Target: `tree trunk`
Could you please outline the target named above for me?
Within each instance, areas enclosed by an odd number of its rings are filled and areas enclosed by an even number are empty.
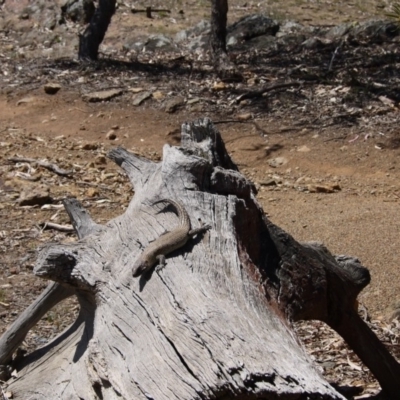
[[[226,46],[227,24],[228,0],[211,0],[211,28],[210,43],[212,59],[218,73],[222,79],[240,79],[241,75],[229,58]]]
[[[82,35],[80,35],[78,56],[80,60],[86,60],[93,61],[97,60],[98,56],[99,47],[103,40],[116,8],[116,0],[99,0],[99,4],[89,24]]]
[[[367,365],[377,361],[368,344],[377,345],[375,336],[361,320],[354,317],[354,303],[358,294],[369,282],[369,272],[355,259],[343,256],[334,258],[321,244],[300,244],[269,221],[255,199],[253,185],[240,174],[228,154],[220,136],[208,118],[182,127],[182,148],[165,146],[161,163],[150,162],[119,148],[112,150],[108,156],[123,168],[135,188],[135,194],[126,212],[105,225],[96,225],[76,199],[66,199],[64,204],[80,239],[75,243],[49,245],[41,250],[34,273],[57,283],[47,290],[55,301],[54,287],[67,288],[62,297],[77,294],[80,304],[80,313],[75,323],[46,346],[13,363],[19,374],[7,381],[7,390],[12,391],[15,399],[193,399],[344,399],[316,371],[291,330],[291,320],[319,318],[348,335],[342,324],[354,321],[361,346],[351,336],[349,341]],[[178,200],[188,212],[193,228],[197,228],[201,221],[212,227],[203,234],[197,236],[167,256],[166,265],[162,270],[151,270],[137,279],[132,277],[132,267],[150,243],[178,224],[176,216],[154,202],[165,198]],[[16,348],[39,313],[24,313],[0,339],[0,365],[10,360],[9,348]],[[373,370],[388,395],[400,393],[399,366],[382,345],[378,357],[386,369],[381,373],[377,367]],[[43,296],[30,307],[46,309],[50,303]]]
[[[216,59],[220,58],[221,54],[225,54],[225,56],[227,52],[226,47],[226,34],[228,6],[228,0],[211,0],[211,42],[212,54]]]

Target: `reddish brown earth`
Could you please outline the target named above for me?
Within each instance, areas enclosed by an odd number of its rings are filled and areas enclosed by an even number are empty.
[[[0,334],[48,283],[32,276],[37,247],[48,242],[76,240],[74,235],[43,229],[40,224],[51,221],[60,224],[69,224],[64,209],[56,207],[66,195],[76,196],[88,209],[96,222],[103,223],[122,212],[133,194],[131,187],[119,169],[103,156],[108,150],[118,145],[154,160],[160,160],[164,144],[177,145],[180,137],[176,133],[182,123],[204,116],[204,112],[185,109],[169,115],[154,104],[134,107],[131,103],[116,99],[102,103],[86,103],[77,89],[63,86],[55,96],[46,95],[41,85],[29,91],[21,87],[1,91],[0,97]],[[399,221],[400,193],[400,134],[397,126],[389,126],[386,131],[371,125],[369,130],[353,132],[353,128],[337,126],[321,128],[317,125],[295,126],[291,120],[291,110],[281,105],[283,111],[279,119],[275,119],[266,111],[264,115],[257,114],[256,123],[267,135],[260,136],[251,119],[245,123],[221,123],[217,125],[230,153],[242,172],[258,186],[258,199],[271,220],[301,241],[320,240],[334,253],[357,256],[371,272],[372,282],[361,294],[360,302],[381,329],[395,309],[400,309],[400,229]],[[281,1],[268,6],[276,13],[312,24],[336,24],[343,21],[356,21],[382,13],[378,1],[331,2]],[[348,352],[337,339],[325,339],[329,344],[317,354],[322,363],[328,352],[344,362],[324,371],[329,378],[341,383],[364,385],[372,379],[366,372],[347,380],[357,368],[346,360]],[[27,339],[28,346],[39,345],[69,323],[77,306],[70,300],[49,313]],[[48,209],[18,205],[16,201],[24,190],[31,191],[40,184],[49,189],[55,206]],[[62,178],[47,170],[27,163],[14,164],[7,160],[16,155],[48,160],[74,172],[72,179]],[[208,11],[206,2],[196,2],[187,13],[189,17],[170,30],[178,30],[204,17]],[[150,23],[135,15],[134,25],[150,31],[168,30],[168,23],[157,20]],[[257,11],[252,3],[242,10],[238,1],[231,1],[231,18]],[[115,23],[129,17],[117,14],[105,45],[110,45],[120,38]],[[206,115],[216,122],[235,118],[218,112],[210,112]],[[268,161],[277,157],[284,157],[286,164],[276,167],[271,167]],[[106,135],[114,127],[117,140],[107,140]],[[16,172],[29,174],[38,180],[32,183]],[[398,336],[391,349],[399,354]],[[391,112],[396,118],[400,111],[396,103]],[[310,337],[303,333],[306,340],[317,342],[320,338]],[[348,375],[340,369],[344,366],[353,371]],[[332,188],[332,193],[320,192]]]

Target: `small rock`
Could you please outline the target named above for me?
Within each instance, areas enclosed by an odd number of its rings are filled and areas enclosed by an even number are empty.
[[[245,114],[241,114],[237,115],[237,119],[240,121],[244,121],[249,120],[252,118],[252,114],[250,113],[243,113]]]
[[[241,100],[239,103],[239,105],[243,107],[251,104],[251,103],[250,99],[243,99],[245,100]]]
[[[122,94],[123,94],[124,90],[122,89],[109,89],[111,90],[106,90],[102,91],[94,92],[89,93],[82,96],[85,101],[91,102],[95,102],[106,101],[111,99]]]
[[[212,88],[212,90],[217,91],[225,90],[227,87],[227,86],[224,82],[220,81],[222,82],[215,82]]]
[[[395,103],[395,101],[385,96],[379,96],[378,98],[383,104],[388,105],[392,107],[394,107]]]
[[[197,104],[195,104],[191,106],[190,111],[195,112],[203,112],[203,105],[199,103]]]
[[[144,88],[132,88],[128,89],[128,91],[137,94],[135,93],[139,93],[145,90]]]
[[[89,23],[95,11],[95,6],[93,0],[66,0],[61,7],[61,15],[63,19],[70,20],[74,22]]]
[[[95,163],[98,164],[103,165],[107,163],[107,160],[105,156],[103,155],[97,155],[95,158]]]
[[[53,203],[53,199],[50,195],[50,189],[44,185],[40,185],[32,189],[31,187],[27,188],[22,191],[18,200],[18,204],[21,206],[34,206],[36,205],[41,206],[45,204]]]
[[[284,157],[278,157],[270,159],[267,161],[270,166],[274,168],[284,165],[289,161]]]
[[[310,148],[305,145],[301,146],[296,150],[299,152],[309,152],[310,150]]]
[[[89,142],[82,144],[81,148],[84,150],[95,150],[99,147],[98,143],[92,142]]]
[[[86,191],[86,195],[91,198],[98,197],[99,195],[99,193],[97,189],[95,188],[90,188]]]
[[[152,93],[152,97],[157,100],[162,100],[165,96],[165,94],[163,92],[159,91],[154,91],[156,92]]]
[[[336,184],[328,185],[324,185],[311,184],[307,185],[307,188],[310,193],[333,193],[336,191],[341,190],[341,189],[340,185]]]
[[[118,137],[117,136],[114,130],[110,130],[106,135],[106,138],[110,140],[114,140]]]
[[[170,38],[164,35],[153,35],[148,38],[144,44],[142,51],[145,52],[158,52],[162,51],[169,52],[174,51],[176,50],[176,46]]]
[[[252,77],[247,80],[247,84],[250,86],[254,86],[259,83],[259,78],[257,77]]]
[[[275,186],[277,185],[277,181],[276,183],[275,179],[270,179],[265,181],[261,181],[258,183],[262,186]]]
[[[237,42],[243,41],[247,41],[253,38],[256,38],[260,36],[275,36],[279,30],[280,26],[278,22],[272,19],[260,14],[250,14],[252,15],[247,15],[231,25],[227,28],[228,34],[228,40],[232,37],[236,38]]]
[[[189,105],[195,104],[201,101],[201,99],[197,97],[190,99],[187,101],[188,106]]]
[[[172,99],[171,99],[165,103],[165,112],[170,113],[174,113],[179,108],[184,105],[185,102],[183,98],[181,97],[176,97]]]
[[[133,98],[133,105],[138,106],[142,103],[147,99],[151,97],[152,95],[152,93],[148,91],[144,91],[137,94]]]
[[[61,85],[57,83],[48,83],[44,85],[44,90],[46,94],[53,95],[57,93],[61,88]]]
[[[300,184],[305,182],[310,181],[310,178],[305,176],[302,176],[298,178],[295,182],[296,184]]]
[[[18,275],[20,272],[20,268],[18,267],[11,267],[9,270],[10,274],[13,275]]]
[[[302,45],[305,49],[314,50],[321,49],[326,46],[324,46],[324,42],[319,38],[315,37],[313,37],[306,39],[302,44]]]

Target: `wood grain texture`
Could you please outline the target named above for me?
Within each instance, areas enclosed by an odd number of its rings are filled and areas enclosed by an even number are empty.
[[[74,325],[48,345],[23,359],[17,366],[19,378],[9,380],[8,387],[17,399],[235,399],[344,399],[318,373],[291,330],[290,321],[303,312],[303,306],[309,304],[290,283],[294,265],[304,271],[309,256],[316,266],[315,275],[323,290],[326,278],[318,267],[317,256],[268,221],[254,196],[254,187],[239,172],[227,153],[219,133],[207,118],[182,127],[182,148],[165,146],[161,164],[141,159],[121,148],[112,150],[109,156],[123,168],[134,185],[135,194],[124,214],[99,227],[83,214],[79,207],[69,206],[71,219],[80,222],[81,239],[77,243],[50,245],[42,249],[34,273],[76,290],[81,307],[80,315]],[[169,255],[164,269],[136,279],[131,276],[132,266],[147,245],[178,224],[178,216],[169,212],[159,213],[152,205],[159,198],[178,199],[189,213],[192,228],[200,227],[200,222],[211,225],[210,230]],[[296,256],[296,264],[289,261]]]

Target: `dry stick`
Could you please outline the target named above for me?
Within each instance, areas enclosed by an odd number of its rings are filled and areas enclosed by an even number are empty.
[[[336,141],[343,140],[347,139],[347,135],[342,135],[342,136],[331,138],[329,138],[323,141],[323,142]]]
[[[71,176],[73,171],[71,170],[65,170],[57,166],[56,164],[48,162],[48,161],[32,159],[33,158],[16,157],[12,157],[8,159],[8,161],[18,163],[18,162],[22,162],[35,163],[55,173],[61,176],[65,176],[69,177]]]
[[[29,175],[29,174],[18,171],[14,175],[22,179],[34,182],[40,180],[41,176],[42,175],[33,176]]]
[[[302,86],[303,85],[312,84],[316,82],[299,82],[295,82],[277,83],[263,88],[263,89],[252,91],[247,92],[239,96],[235,99],[235,102],[238,103],[242,100],[249,98],[260,97],[265,93],[270,91],[288,87]]]
[[[151,13],[152,12],[164,12],[171,13],[171,10],[167,9],[153,9],[153,8],[149,6],[150,7],[146,7],[146,9],[137,9],[133,8],[131,9],[131,13],[135,14],[136,13],[145,12],[147,18],[152,18]]]
[[[62,225],[50,222],[43,222],[45,223],[40,223],[39,226],[42,230],[51,229],[57,230],[63,232],[74,232],[74,227],[73,229],[72,225]]]
[[[87,111],[88,110],[84,110],[80,108],[76,107],[75,107],[71,109],[71,111],[73,110],[77,110],[84,113],[92,113],[93,111],[92,109]]]
[[[105,186],[107,185],[103,185],[96,183],[87,182],[81,181],[75,181],[75,184],[81,186],[86,186],[99,188],[103,190],[112,191],[116,190],[115,189],[111,187]]]
[[[334,51],[328,67],[328,72],[330,72],[333,64],[333,62],[337,54],[343,43],[343,39],[340,44],[336,47]]]

